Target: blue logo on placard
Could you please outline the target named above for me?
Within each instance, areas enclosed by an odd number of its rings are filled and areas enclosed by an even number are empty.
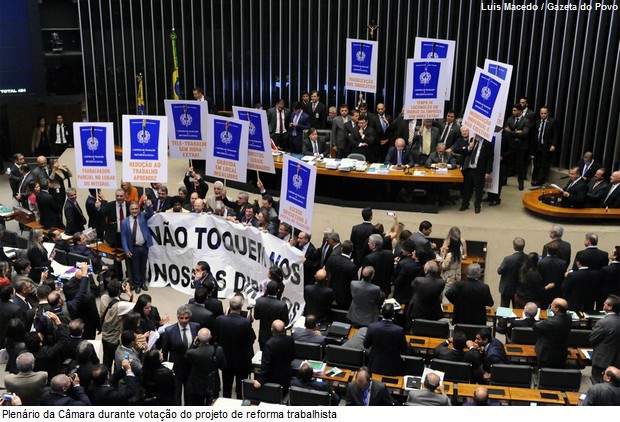
[[[308,189],[309,187],[311,170],[299,164],[289,160],[288,169],[288,181],[287,185],[286,198],[288,201],[305,209],[307,204]]]
[[[508,69],[505,67],[494,64],[489,64],[487,71],[492,74],[503,80],[506,80]]]
[[[231,122],[224,120],[214,120],[214,156],[216,157],[238,161],[241,141],[242,124]]]
[[[130,158],[133,160],[158,160],[159,141],[160,121],[158,120],[146,119],[130,119],[130,137],[131,151]]]
[[[413,68],[413,86],[412,99],[434,99],[438,98],[438,90],[439,76],[441,67],[441,63],[414,63]]]
[[[438,59],[447,58],[449,45],[444,43],[425,41],[421,43],[421,58]]]
[[[91,126],[93,127],[80,127],[80,136],[82,151],[82,166],[87,167],[107,167],[106,144],[106,127]]]
[[[486,75],[481,74],[477,84],[475,85],[476,92],[473,104],[472,109],[477,111],[486,117],[490,118],[501,86],[500,82],[494,80]]]
[[[351,55],[352,53],[351,62],[351,73],[356,74],[367,75],[371,75],[371,62],[373,50],[373,45],[359,42],[353,42],[352,45]]]
[[[256,113],[242,111],[238,113],[241,120],[249,121],[249,140],[248,149],[250,150],[259,151],[263,152],[265,150],[263,140],[262,122],[261,113]]]
[[[198,141],[202,140],[200,113],[200,106],[195,104],[172,104],[171,108],[172,110],[175,138],[176,140],[185,140]]]

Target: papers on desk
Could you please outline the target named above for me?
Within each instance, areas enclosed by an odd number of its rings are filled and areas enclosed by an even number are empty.
[[[301,157],[301,160],[309,164],[314,165],[315,163],[316,157],[308,155]]]
[[[504,307],[499,306],[496,310],[496,315],[497,317],[508,318],[516,318],[516,316],[512,310],[512,308]]]
[[[343,373],[344,372],[337,367],[333,367],[328,371],[324,374],[329,377],[334,377],[339,375]]]
[[[449,172],[447,167],[440,167],[436,169],[436,174],[443,174],[447,175]]]
[[[312,367],[314,375],[315,374],[321,374],[325,371],[326,364],[325,362],[312,360],[307,360],[307,361],[310,365]]]
[[[418,177],[424,176],[426,175],[426,171],[422,170],[414,170],[413,175],[416,176],[420,176]]]
[[[580,348],[579,351],[583,358],[588,359],[586,360],[591,360],[592,358],[593,353],[593,349],[584,349]]]
[[[376,174],[386,175],[389,173],[390,167],[389,165],[382,164],[378,163],[374,163],[370,165],[366,171],[367,173]]]
[[[336,159],[330,158],[325,158],[323,161],[326,169],[335,170],[340,166],[341,162],[341,161]]]

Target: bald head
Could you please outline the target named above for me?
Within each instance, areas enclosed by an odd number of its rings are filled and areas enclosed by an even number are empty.
[[[404,149],[405,145],[405,140],[402,138],[398,138],[395,140],[395,144],[394,144],[396,148],[401,150]]]
[[[316,282],[321,283],[325,282],[327,278],[327,274],[326,270],[322,268],[316,272],[315,277]]]
[[[523,312],[524,316],[530,318],[534,318],[538,311],[538,308],[536,304],[532,302],[528,302],[525,306]]]
[[[38,156],[37,159],[37,163],[39,166],[43,166],[47,165],[47,158],[44,156]]]
[[[605,371],[605,381],[609,382],[615,386],[620,386],[620,371],[617,367],[611,366],[609,366]]]
[[[440,380],[439,376],[435,373],[433,372],[429,372],[426,377],[424,383],[425,388],[430,391],[434,391],[438,388],[440,384]]]
[[[211,333],[209,329],[207,328],[201,328],[198,332],[197,336],[200,343],[208,343],[211,339]]]
[[[284,331],[285,325],[283,321],[279,320],[274,320],[271,327],[272,335],[274,336],[279,335],[284,333]]]
[[[486,388],[487,387],[477,387],[474,393],[473,399],[475,404],[479,406],[483,406],[482,405],[486,406],[488,403],[488,392]]]
[[[66,393],[70,387],[71,381],[68,375],[60,374],[53,377],[50,384],[52,391],[58,393]]]
[[[556,313],[565,314],[568,308],[568,305],[566,300],[562,298],[556,298],[552,301],[551,308],[554,313]]]

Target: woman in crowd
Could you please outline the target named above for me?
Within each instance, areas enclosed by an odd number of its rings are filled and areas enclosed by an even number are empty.
[[[514,298],[515,307],[523,309],[527,302],[534,302],[539,308],[544,300],[545,284],[538,268],[539,255],[534,252],[530,252],[527,256],[520,269],[519,280]]]
[[[467,247],[466,240],[462,236],[459,227],[453,226],[449,231],[446,238],[445,238],[441,249],[447,249],[451,238],[454,237],[459,240],[461,251],[461,258],[466,260],[467,256]]]
[[[51,155],[51,148],[49,131],[49,127],[46,123],[46,118],[42,116],[38,118],[37,123],[34,128],[31,143],[31,151],[34,156],[41,156],[41,155],[46,157]]]
[[[125,194],[125,200],[129,203],[134,202],[138,202],[139,200],[139,196],[137,188],[133,187],[131,183],[129,182],[122,181],[120,185]]]
[[[441,270],[442,268],[441,276],[446,282],[444,293],[452,287],[456,283],[461,280],[461,263],[462,259],[461,246],[461,240],[455,236],[450,238],[447,248],[441,248]]]
[[[278,231],[274,224],[271,221],[268,210],[261,209],[257,215],[257,219],[259,224],[258,229],[264,232],[269,233],[275,236],[277,236]]]
[[[39,183],[36,181],[29,181],[26,191],[28,196],[27,197],[28,208],[35,216],[36,221],[40,221],[40,214],[38,206],[37,201],[36,195],[40,192],[41,189]]]
[[[142,373],[142,385],[145,390],[145,404],[149,405],[166,406],[175,406],[175,381],[174,374],[172,370],[163,365],[163,354],[158,349],[153,349],[145,354],[143,362]]]
[[[72,173],[68,168],[66,164],[60,165],[59,160],[51,160],[50,164],[52,168],[52,173],[50,177],[49,192],[57,203],[62,207],[64,204],[66,197],[66,188],[71,186],[70,178],[72,177]]]
[[[54,253],[53,250],[49,257],[47,251],[43,245],[43,233],[42,229],[32,229],[29,236],[28,243],[27,256],[30,261],[32,269],[31,268],[30,277],[37,286],[41,281],[41,275],[44,271],[45,268],[51,268],[51,261],[54,257]]]
[[[141,294],[138,298],[134,307],[134,311],[140,315],[140,326],[144,332],[156,330],[163,325],[169,322],[169,318],[168,316],[161,318],[157,308],[158,307],[152,306],[152,297],[147,294]]]

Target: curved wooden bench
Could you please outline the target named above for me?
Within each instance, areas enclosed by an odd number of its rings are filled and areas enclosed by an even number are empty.
[[[560,198],[562,195],[560,191],[556,189],[542,189],[529,192],[523,195],[522,200],[524,206],[531,211],[535,213],[555,217],[573,219],[620,219],[620,209],[592,208],[564,208],[547,204],[541,201],[541,197],[554,198]]]

